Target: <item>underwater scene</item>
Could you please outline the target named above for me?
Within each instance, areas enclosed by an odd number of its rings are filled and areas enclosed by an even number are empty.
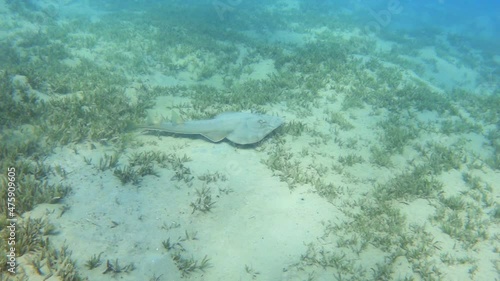
[[[174,280],[239,281],[500,280],[500,5],[499,1],[397,0],[106,0],[0,0],[0,249],[0,280],[129,280],[170,281]]]

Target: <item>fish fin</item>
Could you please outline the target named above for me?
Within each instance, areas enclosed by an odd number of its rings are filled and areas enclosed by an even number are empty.
[[[207,133],[203,133],[202,135],[213,142],[219,142],[223,140],[227,135],[227,133],[225,132],[209,132]]]

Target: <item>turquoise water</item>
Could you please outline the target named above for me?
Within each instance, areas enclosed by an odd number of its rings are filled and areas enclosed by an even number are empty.
[[[499,5],[486,1],[307,1],[303,0],[265,1],[224,0],[216,1],[76,1],[66,0],[14,1],[4,0],[0,2],[0,98],[1,219],[1,280],[497,280],[500,268],[500,185]]]

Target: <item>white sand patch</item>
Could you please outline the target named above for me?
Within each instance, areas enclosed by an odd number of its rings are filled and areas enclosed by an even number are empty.
[[[463,65],[461,63],[458,59],[446,60],[437,55],[434,47],[428,47],[420,50],[420,57],[424,60],[429,60],[434,62],[434,69],[428,69],[428,73],[426,74],[426,78],[440,86],[446,89],[458,88],[459,87],[470,89],[474,89],[479,74],[474,70]]]
[[[243,81],[248,80],[253,80],[268,79],[272,74],[276,72],[276,70],[274,66],[274,61],[269,59],[268,60],[264,60],[248,65],[248,67],[251,71],[251,73],[244,73],[242,74],[240,79]]]
[[[60,233],[51,239],[56,245],[69,244],[76,259],[83,262],[95,254],[103,253],[103,259],[119,259],[122,267],[131,262],[138,268],[129,274],[119,276],[124,280],[136,280],[149,278],[154,274],[170,279],[181,278],[170,256],[161,243],[170,237],[173,242],[187,233],[196,233],[197,240],[182,242],[189,254],[200,260],[206,254],[214,268],[204,274],[206,280],[238,280],[246,276],[245,265],[251,266],[265,276],[273,280],[278,280],[283,273],[281,269],[296,261],[305,248],[304,244],[321,235],[322,230],[321,221],[331,217],[334,208],[318,196],[303,189],[290,193],[287,186],[281,182],[261,163],[262,153],[251,149],[237,149],[226,143],[214,144],[200,138],[189,140],[168,137],[142,136],[143,141],[154,141],[158,144],[141,148],[188,155],[192,160],[186,164],[195,177],[209,171],[224,174],[228,180],[217,185],[210,185],[216,202],[214,210],[208,213],[193,213],[189,203],[195,199],[195,189],[202,189],[202,182],[195,180],[190,187],[172,180],[173,171],[158,168],[159,176],[146,176],[137,188],[129,184],[123,186],[110,170],[101,172],[83,162],[83,156],[93,159],[93,163],[97,163],[102,149],[88,150],[86,146],[78,146],[78,155],[67,148],[51,157],[51,162],[63,166],[69,173],[67,182],[73,186],[73,194],[63,202],[71,208],[59,218],[60,211],[56,205],[39,205],[32,215],[49,213],[49,218],[54,221]],[[103,266],[92,271],[83,270],[91,278],[102,278]],[[218,188],[230,188],[233,192],[227,194],[219,192]],[[179,224],[178,228],[167,230],[161,226]],[[126,161],[124,155],[121,161]]]

